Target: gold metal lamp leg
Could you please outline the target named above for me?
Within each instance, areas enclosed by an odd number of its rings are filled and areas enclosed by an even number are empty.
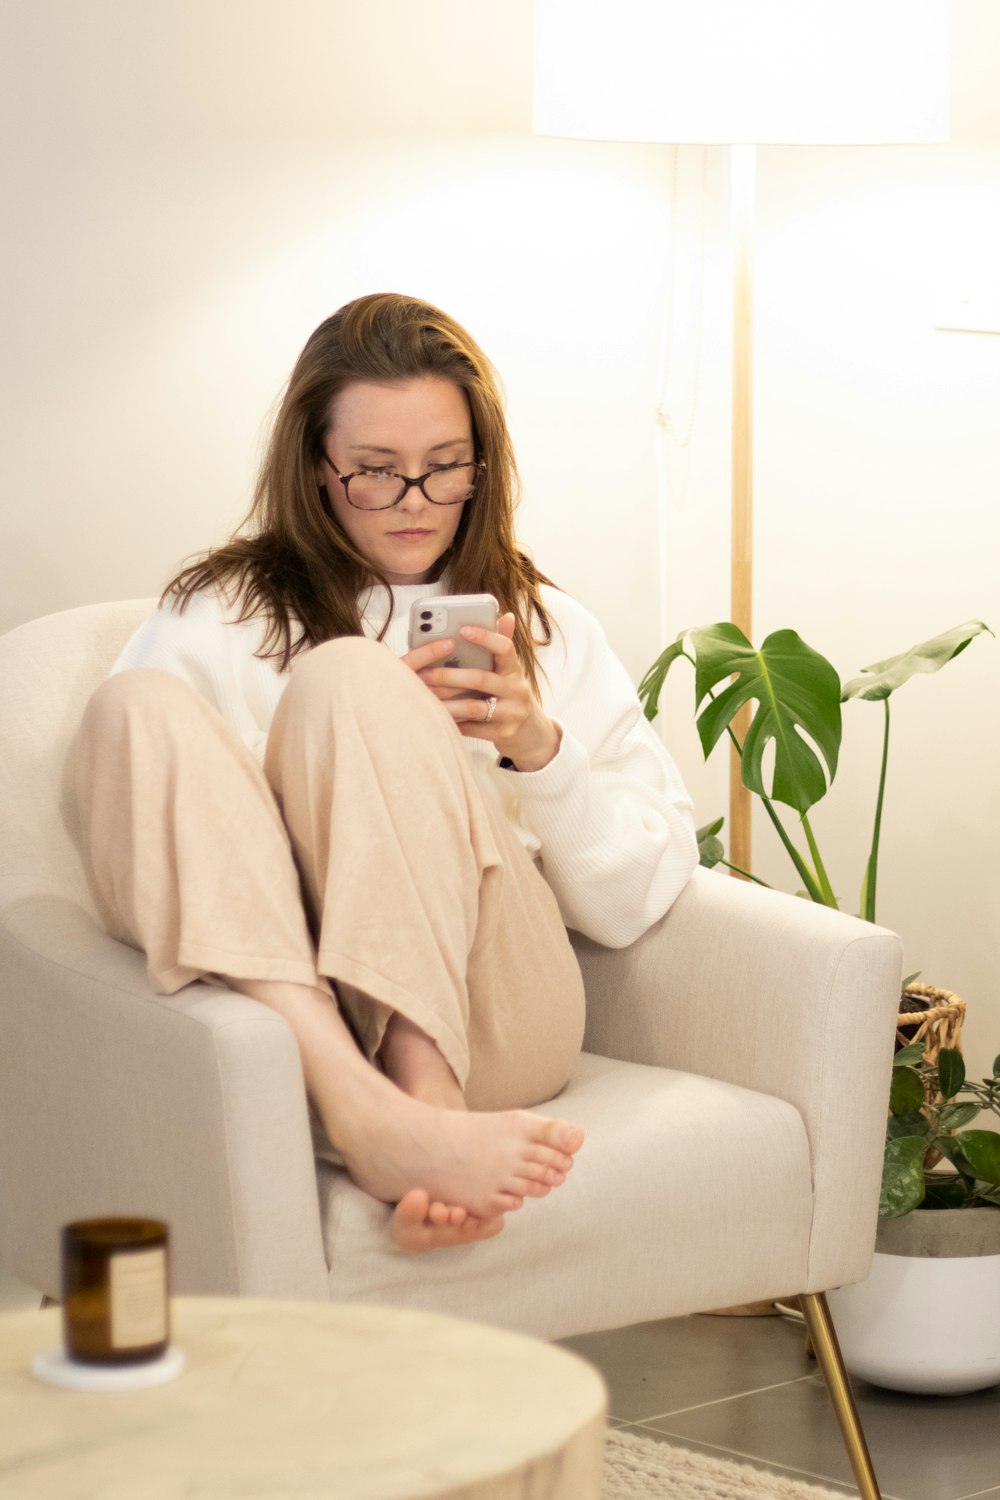
[[[820,1294],[800,1294],[799,1301],[816,1356],[827,1385],[858,1489],[862,1500],[881,1500],[879,1488],[825,1295]]]

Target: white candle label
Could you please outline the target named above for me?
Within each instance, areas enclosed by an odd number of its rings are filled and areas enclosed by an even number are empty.
[[[165,1250],[161,1247],[134,1253],[113,1255],[110,1260],[109,1272],[111,1320],[111,1344],[114,1349],[135,1348],[163,1341],[167,1337],[166,1277]]]

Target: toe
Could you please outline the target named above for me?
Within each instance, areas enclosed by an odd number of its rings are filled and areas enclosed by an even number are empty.
[[[580,1128],[567,1122],[555,1120],[546,1121],[546,1128],[541,1137],[545,1144],[571,1155],[575,1154],[583,1143],[584,1133]]]
[[[438,1199],[430,1202],[425,1218],[426,1222],[436,1227],[441,1226],[460,1227],[469,1216],[468,1210],[460,1205],[449,1204]]]
[[[407,1229],[422,1225],[426,1220],[431,1206],[427,1192],[422,1189],[412,1189],[397,1203],[393,1217],[396,1228]]]
[[[494,1199],[494,1203],[497,1213],[501,1214],[515,1211],[521,1208],[523,1203],[523,1195],[516,1195],[512,1193],[497,1193]]]
[[[573,1157],[564,1153],[543,1145],[534,1145],[527,1150],[524,1157],[525,1161],[538,1165],[551,1167],[564,1173],[570,1170],[573,1164]]]
[[[550,1194],[551,1188],[544,1183],[527,1179],[515,1179],[511,1185],[522,1197],[541,1198]]]
[[[554,1186],[560,1185],[565,1179],[565,1172],[554,1167],[530,1162],[520,1164],[518,1175],[524,1179],[539,1184]]]
[[[538,1180],[550,1186],[557,1186],[562,1184],[565,1180],[566,1172],[549,1167],[551,1168],[544,1168]]]

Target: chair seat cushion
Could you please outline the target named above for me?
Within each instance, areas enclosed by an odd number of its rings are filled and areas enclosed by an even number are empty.
[[[542,1200],[525,1202],[496,1239],[415,1257],[395,1249],[387,1235],[391,1210],[357,1189],[344,1172],[324,1161],[317,1168],[332,1299],[420,1307],[554,1338],[795,1292],[805,1286],[808,1238],[813,1205],[809,1151],[799,1111],[783,1100],[703,1077],[584,1054],[567,1089],[538,1112],[565,1118],[583,1127],[587,1138],[564,1185]]]

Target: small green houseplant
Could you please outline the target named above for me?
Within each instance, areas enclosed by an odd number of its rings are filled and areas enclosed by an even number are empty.
[[[879,848],[888,759],[891,694],[916,673],[934,673],[961,653],[978,634],[993,633],[982,621],[972,621],[947,631],[902,654],[872,664],[844,686],[832,664],[789,629],[771,633],[757,650],[737,626],[728,622],[682,631],[649,668],[638,688],[648,720],[655,718],[666,677],[681,656],[694,666],[696,725],[706,760],[725,732],[740,757],[743,784],[759,797],[811,900],[836,908],[838,904],[807,814],[831,787],[836,774],[842,733],[841,703],[854,699],[883,703],[883,742],[872,837],[861,886],[858,910],[866,920],[875,921]],[[698,831],[702,864],[729,864],[717,836],[724,822],[721,818]],[[777,810],[779,803],[797,813],[807,848],[804,852],[793,840]],[[738,711],[753,699],[757,705],[742,745],[731,727]],[[765,785],[763,763],[766,750],[773,744],[775,752],[769,787]],[[755,881],[751,871],[735,870]]]
[[[977,1083],[967,1080],[963,1055],[956,1049],[942,1048],[935,1063],[926,1060],[922,1044],[913,1044],[895,1053],[879,1212],[881,1218],[899,1218],[916,1209],[1000,1207],[1000,1135],[995,1130],[965,1129],[985,1108],[1000,1118],[1000,1054],[994,1059],[992,1076]],[[933,1170],[944,1160],[950,1163],[952,1171]]]
[[[1000,1056],[993,1063],[992,1076],[977,1083],[966,1080],[964,1061],[956,1049],[943,1047],[932,1062],[918,1043],[895,1054],[878,1224],[872,1268],[866,1280],[830,1291],[829,1303],[847,1367],[854,1375],[890,1388],[919,1394],[959,1394],[1000,1384],[1000,1349],[996,1338],[1000,1309],[1000,1133],[968,1127],[984,1108],[1000,1117]]]

